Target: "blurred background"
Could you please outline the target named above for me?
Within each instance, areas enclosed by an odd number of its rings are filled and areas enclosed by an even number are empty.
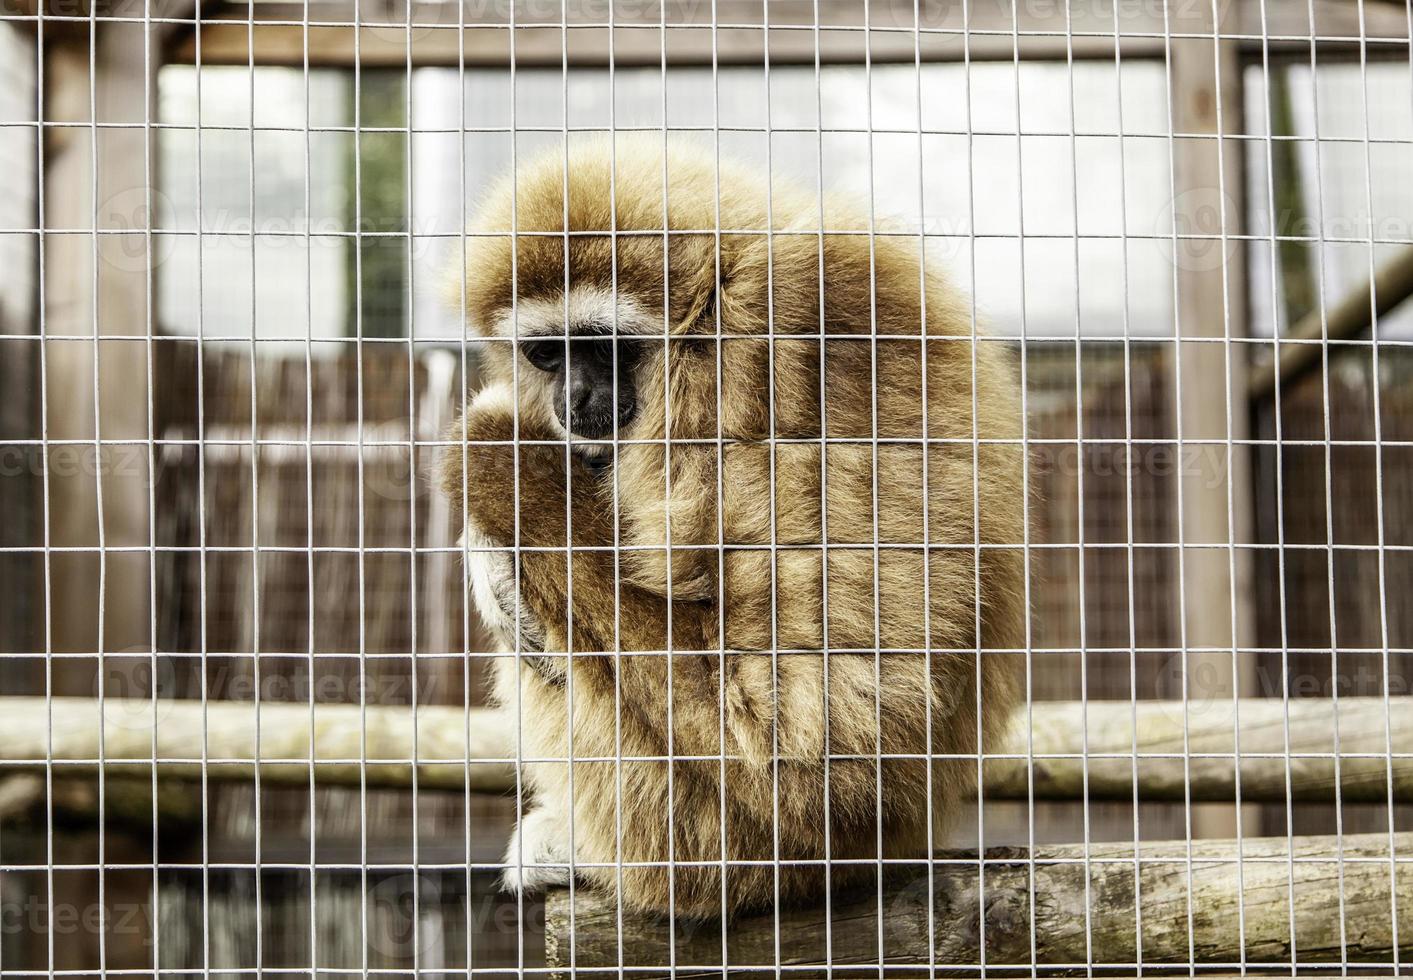
[[[1234,0],[1209,10],[1088,0],[1033,7],[865,2],[576,3],[472,3],[5,0],[0,22],[0,544],[0,688],[4,693],[386,704],[484,704],[489,642],[462,590],[456,519],[428,479],[442,431],[477,380],[477,346],[445,299],[481,189],[517,160],[626,128],[710,147],[804,186],[872,194],[879,215],[924,237],[929,255],[973,301],[979,325],[1023,352],[1031,452],[1031,695],[1035,700],[1407,694],[1413,665],[1413,307],[1385,292],[1375,326],[1335,336],[1329,313],[1413,245],[1413,95],[1404,4]],[[468,793],[220,784],[170,805],[109,792],[97,827],[91,787],[0,785],[1,965],[7,970],[510,969],[542,962],[537,906],[498,899],[486,864],[499,860],[515,801]],[[963,823],[956,844],[1092,840],[1217,836],[1383,830],[1391,819],[1383,806],[996,803]],[[55,908],[134,908],[124,929],[60,931]],[[1323,335],[1332,338],[1300,365],[1278,359],[1276,340]]]

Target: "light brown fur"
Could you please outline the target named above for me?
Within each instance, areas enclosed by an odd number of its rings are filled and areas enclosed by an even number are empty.
[[[1017,655],[984,652],[1023,646],[1022,458],[1020,435],[1018,390],[1003,347],[974,340],[967,310],[932,267],[923,274],[916,237],[812,233],[822,224],[814,194],[775,182],[772,236],[747,232],[767,228],[764,178],[724,164],[720,184],[720,282],[716,234],[672,234],[664,276],[662,235],[620,235],[615,266],[608,231],[662,230],[662,151],[651,142],[619,140],[611,217],[609,143],[570,151],[568,222],[576,234],[569,243],[570,286],[612,290],[636,330],[646,310],[668,334],[638,366],[639,409],[612,468],[596,475],[575,451],[569,457],[573,546],[631,546],[573,553],[572,644],[567,634],[566,452],[532,366],[519,361],[519,522],[521,604],[542,626],[546,651],[574,650],[569,685],[510,658],[498,662],[496,697],[517,717],[527,757],[569,757],[571,688],[573,758],[572,770],[574,863],[582,881],[615,889],[629,909],[712,916],[821,893],[825,852],[836,860],[885,856],[923,856],[930,812],[944,820],[975,795],[975,759],[933,759],[931,806],[924,760],[877,755],[974,754],[1001,730],[1017,697]],[[444,462],[445,488],[465,509],[481,540],[509,546],[518,540],[509,396],[476,401]],[[466,313],[478,334],[509,336],[512,239],[480,235],[511,230],[511,183],[491,192],[467,254]],[[717,228],[715,162],[709,151],[668,156],[668,228],[687,232]],[[519,232],[563,231],[562,157],[553,155],[520,168],[515,197]],[[562,299],[564,238],[522,234],[516,244],[517,303]],[[528,766],[537,808],[569,813],[569,771],[563,762]],[[830,197],[823,222],[832,231],[866,231],[867,209]],[[482,364],[493,386],[510,383],[513,353],[509,343],[485,343]],[[821,445],[820,332],[841,336],[824,342],[825,435],[856,441]],[[876,865],[833,864],[834,885],[872,874]],[[927,486],[923,491],[923,336],[926,340],[926,436]],[[770,501],[773,437],[775,501]]]

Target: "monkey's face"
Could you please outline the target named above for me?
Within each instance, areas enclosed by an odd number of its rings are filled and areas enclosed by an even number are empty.
[[[618,140],[615,144],[588,144],[521,164],[515,175],[491,188],[464,244],[464,273],[448,278],[448,298],[462,308],[473,331],[501,342],[478,346],[483,379],[515,386],[521,406],[556,426],[582,457],[613,457],[612,440],[628,440],[635,454],[649,442],[671,435],[683,439],[717,435],[714,386],[717,345],[695,348],[689,339],[707,340],[719,331],[761,332],[760,317],[718,311],[719,286],[759,236],[722,236],[706,231],[717,222],[716,168],[710,156],[664,156],[661,141]],[[762,228],[761,206],[730,218],[732,227]],[[662,183],[665,173],[671,184],[665,210]]]
[[[654,402],[653,368],[661,376],[661,360],[653,356],[663,345],[647,334],[662,327],[632,296],[585,284],[571,288],[566,296],[561,290],[522,297],[513,308],[501,310],[493,320],[493,333],[512,342],[490,346],[484,366],[502,383],[515,383],[523,406],[557,426],[582,457],[612,457],[614,440],[636,437],[635,423]]]
[[[556,418],[567,434],[580,440],[612,440],[634,420],[638,406],[636,368],[643,355],[644,341],[605,333],[600,327],[612,325],[589,324],[585,332],[552,338],[529,338],[518,341],[519,351],[531,370],[539,374],[532,382],[548,388],[546,395]]]

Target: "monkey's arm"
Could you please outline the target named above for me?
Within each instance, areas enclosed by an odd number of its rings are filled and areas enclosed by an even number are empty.
[[[566,455],[561,437],[530,413],[521,414],[517,435],[509,391],[482,393],[468,411],[456,446],[465,452],[465,511],[483,535],[498,545],[514,545],[518,497],[521,602],[546,630],[547,650],[572,651],[580,693],[621,694],[623,705],[665,740],[669,604],[666,597],[634,583],[616,563],[613,505],[598,477],[573,453]],[[817,760],[824,752],[825,668],[820,654],[790,652],[771,657],[770,647],[816,649],[819,618],[819,557],[784,553],[778,586],[779,636],[771,640],[771,593],[767,551],[727,551],[725,592],[728,653],[719,653],[717,602],[676,598],[670,605],[675,751],[687,754],[718,752],[723,711],[729,752],[755,765],[767,766],[777,744],[781,757]],[[926,734],[918,727],[929,688],[924,657],[835,654],[828,675],[830,744],[834,752],[867,753],[881,737],[885,751],[902,751]],[[872,564],[849,555],[830,563],[831,646],[872,647]],[[455,499],[461,497],[462,462],[455,449],[446,463],[446,479]],[[906,602],[904,580],[921,581],[920,568],[895,578],[884,612],[894,602]],[[921,638],[885,637],[904,647],[920,647]],[[570,522],[574,547],[572,568],[565,559]]]
[[[591,471],[575,453],[566,454],[562,437],[533,412],[522,409],[517,429],[510,389],[500,386],[484,390],[468,409],[443,464],[444,485],[452,499],[463,502],[467,517],[482,537],[499,546],[520,546],[520,601],[545,629],[548,650],[571,651],[587,676],[612,681],[614,665],[612,652],[667,650],[667,600],[630,584],[615,563],[613,502],[603,491],[602,477]],[[673,649],[700,650],[715,647],[714,606],[681,599],[672,604]],[[659,671],[648,668],[649,657],[625,658],[623,684],[648,684]],[[566,561],[566,545],[573,545],[573,566]],[[568,641],[571,617],[574,637]]]

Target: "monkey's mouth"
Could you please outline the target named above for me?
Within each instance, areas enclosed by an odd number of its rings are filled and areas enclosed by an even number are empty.
[[[613,408],[587,411],[571,410],[569,420],[562,418],[562,409],[557,411],[561,424],[573,439],[602,443],[595,446],[584,445],[577,448],[596,451],[607,455],[611,450],[611,445],[606,444],[617,438],[622,438],[627,428],[635,418],[637,410],[636,399],[620,391],[617,405],[616,416]]]
[[[600,477],[607,473],[612,468],[613,458],[612,453],[606,452],[584,456],[583,461],[586,467],[593,476]]]

